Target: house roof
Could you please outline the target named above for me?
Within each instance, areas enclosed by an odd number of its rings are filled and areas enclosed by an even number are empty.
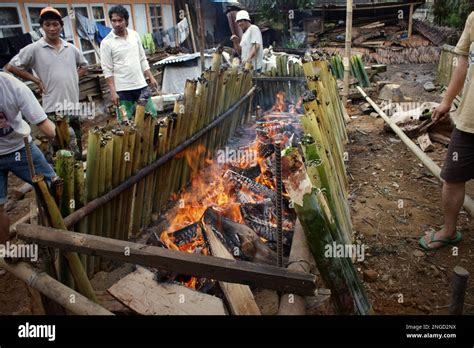
[[[369,7],[374,8],[381,7],[389,5],[399,5],[415,3],[425,3],[425,0],[353,0],[354,7]],[[311,9],[329,8],[346,7],[347,0],[318,0],[315,5]],[[239,2],[246,7],[248,11],[254,13],[259,11],[264,4],[268,4],[268,0],[240,0]]]

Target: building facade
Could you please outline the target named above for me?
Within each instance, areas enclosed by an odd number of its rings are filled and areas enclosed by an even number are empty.
[[[126,0],[112,0],[108,2],[99,2],[92,0],[82,0],[78,1],[62,0],[49,1],[35,0],[22,0],[15,2],[0,0],[0,38],[11,37],[39,29],[39,14],[41,9],[47,6],[52,6],[59,10],[65,19],[65,26],[70,24],[73,34],[72,41],[84,54],[90,65],[98,62],[97,53],[90,41],[80,38],[75,29],[75,14],[78,13],[98,23],[110,27],[108,11],[113,5],[122,4],[130,13],[129,27],[142,34],[168,29],[176,24],[173,0],[144,0],[140,1]]]

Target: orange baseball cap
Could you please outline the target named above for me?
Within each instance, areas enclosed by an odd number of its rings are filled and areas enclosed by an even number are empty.
[[[47,13],[51,13],[55,14],[61,18],[61,16],[60,12],[56,9],[52,7],[45,7],[47,8],[43,8],[40,12],[40,17]]]

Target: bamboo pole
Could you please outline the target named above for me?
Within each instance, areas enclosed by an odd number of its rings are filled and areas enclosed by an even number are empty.
[[[86,201],[85,196],[85,184],[84,169],[82,161],[76,161],[74,167],[74,197],[75,209],[79,209],[83,207]],[[87,229],[87,223],[86,219],[83,219],[75,226],[74,230],[82,233],[86,233]],[[87,272],[87,255],[80,255],[81,262],[86,272]]]
[[[188,18],[189,25],[190,31],[190,35],[192,40],[192,44],[193,52],[197,52],[196,44],[195,40],[193,24],[191,18],[188,4],[185,4],[187,18]]]
[[[100,144],[100,130],[96,128],[89,132],[88,138],[88,142],[86,176],[86,202],[88,203],[99,197],[98,185],[99,169],[99,164],[98,159]],[[97,211],[94,211],[87,219],[87,230],[94,235],[99,235],[96,229]],[[94,271],[94,256],[87,256],[87,273],[90,279],[93,277]]]
[[[60,205],[61,216],[67,216],[74,211],[74,156],[69,150],[59,150],[56,155],[55,171],[62,180],[63,184]],[[72,276],[68,270],[66,258],[60,254],[58,260],[58,271],[59,281],[69,287],[74,288],[74,282]]]
[[[286,149],[282,162],[283,166],[283,176],[286,189],[295,205],[295,209],[308,241],[309,248],[315,259],[322,278],[330,288],[336,309],[339,314],[371,314],[372,310],[363,286],[361,283],[350,257],[327,257],[327,248],[337,244],[345,244],[338,236],[342,234],[335,223],[325,197],[319,188],[314,189],[297,149]]]
[[[195,0],[197,16],[198,20],[198,25],[200,36],[200,53],[201,67],[201,71],[204,71],[205,67],[204,52],[205,47],[204,26],[203,15],[202,11],[201,0]]]
[[[352,32],[353,3],[353,0],[346,0],[346,31],[345,44],[344,67],[344,75],[343,98],[343,102],[346,107],[348,102],[349,88],[350,63],[351,52]]]
[[[50,276],[45,273],[35,271],[29,264],[22,262],[15,264],[6,263],[1,257],[0,260],[0,267],[6,270],[23,281],[31,287],[39,291],[39,292],[71,312],[77,315],[114,315],[112,313],[73,290],[60,283]],[[74,297],[74,301],[70,300]]]
[[[73,275],[75,283],[80,293],[87,297],[92,301],[97,302],[96,296],[92,287],[82,266],[81,262],[77,253],[71,252],[64,252],[63,254],[68,262],[71,273]],[[67,230],[65,223],[58,208],[50,194],[49,190],[46,183],[43,178],[34,177],[33,181],[37,187],[40,195],[41,195],[49,220],[51,226],[58,229]]]
[[[429,171],[440,180],[443,182],[443,180],[440,175],[442,169],[416,145],[403,131],[403,130],[394,123],[391,122],[390,119],[378,106],[365,92],[361,87],[357,87],[362,96],[369,102],[374,109],[391,128],[399,137],[403,142],[418,158]],[[470,215],[474,217],[474,201],[471,197],[466,194],[463,206]]]

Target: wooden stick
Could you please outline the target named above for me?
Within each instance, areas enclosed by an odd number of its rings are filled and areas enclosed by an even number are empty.
[[[346,107],[348,100],[347,98],[349,90],[350,63],[351,55],[352,28],[353,0],[347,0],[346,5],[346,30],[345,45],[344,68],[344,77],[343,98],[343,102]]]
[[[287,270],[294,271],[304,272],[309,274],[311,270],[311,265],[314,265],[314,259],[309,250],[307,240],[300,222],[298,219],[295,227],[289,259],[289,264]],[[306,302],[304,297],[286,293],[281,296],[280,300],[280,304],[278,312],[279,315],[305,315],[306,311]]]
[[[37,290],[50,299],[56,302],[68,310],[77,315],[114,315],[111,312],[91,301],[79,293],[70,288],[67,287],[43,272],[39,273],[32,268],[29,264],[22,262],[15,264],[6,263],[3,258],[0,258],[0,267],[6,270],[25,282],[28,286]],[[74,301],[70,301],[73,296]]]
[[[400,138],[405,144],[418,158],[430,172],[440,180],[443,181],[440,176],[441,168],[429,157],[404,133],[402,129],[395,124],[391,122],[389,117],[383,112],[373,100],[369,98],[362,88],[358,87],[357,88],[359,91],[367,101],[371,104],[374,109],[384,120]],[[465,199],[463,205],[467,212],[472,216],[474,216],[474,202],[471,197],[466,194]]]
[[[38,227],[20,223],[17,227],[17,233],[22,239],[66,250],[74,250],[81,253],[100,256],[129,263],[142,265],[168,271],[234,283],[259,286],[259,287],[278,290],[301,295],[314,295],[316,280],[315,276],[297,272],[291,272],[285,269],[243,261],[229,260],[216,257],[187,253],[146,245],[123,241],[119,241],[97,236],[64,231],[42,226]]]
[[[197,52],[196,44],[195,39],[193,25],[191,18],[188,4],[185,5],[186,10],[186,14],[188,19],[190,31],[190,35],[192,40],[192,44],[193,52]]]
[[[463,315],[463,310],[464,302],[467,285],[470,273],[462,267],[456,266],[453,271],[452,285],[451,290],[451,300],[449,310],[450,315]]]
[[[256,303],[253,295],[249,287],[245,285],[228,283],[226,282],[219,282],[219,284],[226,297],[230,310],[233,315],[261,315],[260,311]],[[235,260],[231,253],[227,250],[220,240],[216,237],[210,225],[205,225],[205,230],[213,256],[220,257],[231,260]]]

